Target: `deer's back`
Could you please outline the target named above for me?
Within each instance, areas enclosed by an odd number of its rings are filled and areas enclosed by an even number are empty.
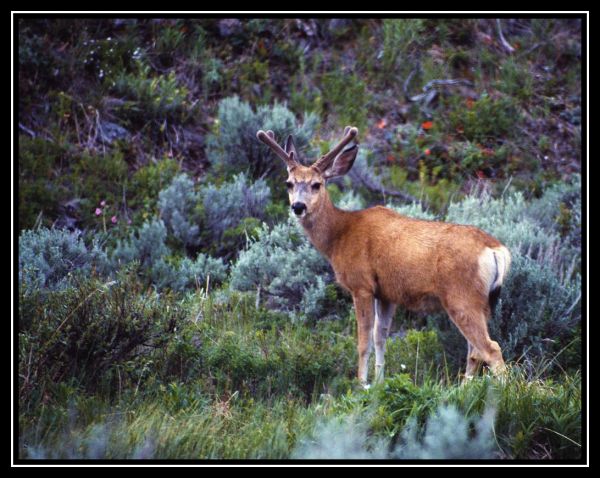
[[[338,239],[331,260],[337,279],[341,285],[354,293],[363,289],[377,297],[412,308],[435,308],[440,294],[455,282],[470,283],[483,289],[484,285],[479,283],[479,265],[478,258],[486,249],[502,246],[499,241],[476,227],[442,222],[421,220],[407,217],[383,207],[379,206],[349,214],[346,228]]]

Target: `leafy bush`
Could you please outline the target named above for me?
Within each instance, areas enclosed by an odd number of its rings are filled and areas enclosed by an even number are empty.
[[[123,154],[118,148],[104,154],[96,154],[85,150],[74,164],[71,175],[74,193],[81,199],[80,205],[82,212],[82,222],[84,226],[99,226],[98,222],[99,218],[94,213],[95,209],[103,202],[107,203],[112,209],[114,215],[118,217],[117,206],[120,204],[127,181],[128,173],[128,167]]]
[[[520,115],[512,99],[504,97],[496,99],[484,92],[477,101],[473,102],[472,107],[466,109],[459,104],[452,109],[449,114],[449,118],[450,124],[453,130],[461,132],[470,141],[484,142],[491,139],[513,137],[516,133]]]
[[[258,235],[258,239],[253,242],[248,249],[240,253],[238,260],[233,267],[231,273],[231,287],[236,290],[245,291],[256,291],[269,307],[289,313],[293,316],[307,316],[316,317],[324,312],[322,307],[326,297],[326,283],[331,280],[330,268],[324,259],[308,241],[294,218],[290,217],[286,223],[276,225],[271,229],[264,224]]]
[[[194,224],[193,213],[194,208],[199,201],[199,195],[194,189],[194,183],[187,175],[182,174],[175,177],[169,186],[159,193],[158,207],[160,211],[160,215],[166,226],[173,234],[177,239],[183,243],[185,247],[196,246],[200,243],[200,229],[198,225]]]
[[[126,100],[119,108],[121,116],[136,124],[143,125],[150,120],[158,122],[170,121],[185,122],[190,118],[194,110],[189,99],[189,91],[185,86],[180,85],[174,71],[170,71],[167,75],[160,74],[156,75],[152,73],[150,66],[139,61],[137,71],[133,73],[120,72],[115,78],[113,88],[116,93],[124,96]]]
[[[315,399],[324,388],[335,390],[348,385],[356,365],[356,347],[354,338],[340,333],[347,327],[346,321],[318,321],[313,328],[307,328],[304,322],[293,322],[284,314],[256,306],[255,297],[230,291],[226,301],[222,300],[223,291],[214,291],[210,294],[189,296],[188,303],[189,316],[197,319],[184,322],[173,336],[167,347],[159,351],[157,374],[162,382],[179,381],[186,383],[203,383],[205,388],[220,394],[238,392],[243,396],[268,399],[280,394],[290,394],[309,400]]]
[[[24,230],[19,237],[19,283],[22,290],[26,295],[43,289],[54,290],[60,290],[68,286],[74,275],[87,275],[94,269],[105,273],[108,264],[107,257],[95,240],[89,248],[79,234],[63,230],[42,228],[37,230]]]
[[[369,99],[369,95],[366,88],[366,83],[359,78],[356,74],[342,71],[335,70],[324,75],[322,79],[322,90],[325,103],[328,107],[329,113],[333,115],[337,122],[347,125],[353,125],[357,127],[362,131],[367,127],[367,106]]]
[[[383,37],[381,57],[382,65],[382,69],[386,83],[390,83],[397,79],[397,72],[396,68],[399,60],[404,65],[409,66],[410,62],[407,54],[412,46],[419,43],[423,35],[424,23],[424,19],[384,19],[382,26],[382,31]],[[400,73],[404,76],[408,73],[406,66]]]
[[[18,155],[19,172],[18,176],[19,198],[18,221],[20,229],[34,228],[39,219],[42,225],[50,227],[60,213],[60,204],[69,198],[70,192],[63,182],[53,178],[60,169],[59,165],[70,158],[68,149],[53,142],[38,138],[30,138],[21,134],[18,143],[19,148]]]
[[[261,220],[266,219],[265,209],[269,203],[271,194],[268,186],[265,181],[261,179],[251,182],[244,173],[239,173],[231,181],[218,186],[209,183],[201,189],[201,193],[205,226],[212,242],[219,243],[223,240],[224,233],[236,227],[246,218],[251,217]],[[236,244],[229,246],[234,249]]]
[[[276,138],[281,144],[289,134],[293,134],[297,150],[301,154],[305,151],[318,123],[318,117],[312,113],[306,114],[303,123],[297,122],[294,114],[283,105],[277,104],[271,107],[267,106],[260,106],[254,111],[248,103],[241,101],[237,96],[223,99],[219,104],[216,131],[207,138],[207,157],[216,170],[230,176],[243,171],[249,172],[249,177],[256,179],[266,176],[275,177],[282,175],[284,170],[281,161],[271,150],[256,139],[256,132],[260,129],[274,131]]]
[[[129,191],[130,195],[127,206],[142,213],[137,216],[141,218],[156,214],[157,203],[161,190],[167,188],[179,171],[179,166],[176,160],[168,158],[162,158],[162,159],[151,162],[145,166],[141,167],[134,173],[129,186]]]
[[[52,385],[57,382],[74,380],[88,390],[95,390],[102,386],[108,391],[116,391],[126,383],[139,383],[140,365],[148,348],[160,346],[167,338],[164,333],[172,331],[182,317],[182,310],[170,296],[145,292],[141,283],[130,273],[121,273],[113,281],[105,283],[95,277],[83,279],[74,283],[73,287],[46,294],[42,301],[40,294],[20,295],[19,315],[27,318],[27,326],[20,329],[19,344],[20,388],[24,405],[33,403],[43,398],[38,395],[52,389]]]

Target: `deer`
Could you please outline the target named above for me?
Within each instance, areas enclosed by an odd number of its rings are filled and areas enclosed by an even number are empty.
[[[358,211],[346,211],[334,207],[325,185],[331,179],[345,175],[352,168],[358,151],[357,128],[347,126],[341,140],[328,152],[306,166],[300,163],[292,135],[288,136],[283,147],[278,144],[272,131],[258,130],[256,137],[285,162],[288,175],[286,184],[291,208],[311,243],[331,264],[337,282],[351,294],[357,323],[358,379],[364,388],[368,388],[368,362],[374,343],[375,349],[375,368],[374,383],[379,383],[384,379],[385,347],[397,306],[408,310],[427,311],[444,310],[468,342],[465,380],[472,378],[485,362],[493,374],[502,374],[505,369],[501,346],[489,337],[488,324],[510,266],[512,254],[499,240],[473,226],[411,218],[379,205]]]

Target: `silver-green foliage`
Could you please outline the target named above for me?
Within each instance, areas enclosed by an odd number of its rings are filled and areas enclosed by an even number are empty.
[[[79,234],[70,232],[66,230],[41,228],[37,230],[24,230],[19,237],[19,282],[25,293],[29,293],[39,289],[59,290],[68,286],[70,277],[75,273],[88,274],[93,267],[100,272],[104,272],[107,266],[107,256],[95,240],[89,248]]]
[[[251,182],[244,173],[238,173],[231,181],[219,186],[209,184],[203,187],[200,193],[203,204],[205,226],[213,241],[220,240],[224,232],[231,228],[236,227],[245,217],[254,217],[258,219],[265,219],[265,209],[269,203],[271,195],[269,187],[262,178]]]
[[[391,209],[400,214],[413,218],[427,220],[435,220],[435,216],[427,210],[423,210],[422,206],[417,203],[409,203],[411,204],[400,205],[388,204],[385,206]]]
[[[318,423],[310,436],[299,440],[291,458],[300,459],[444,459],[489,459],[494,457],[495,449],[493,430],[495,414],[493,409],[488,409],[482,417],[466,417],[455,407],[451,405],[446,406],[442,405],[428,419],[424,427],[413,419],[403,431],[400,442],[392,448],[388,439],[371,435],[364,416],[346,415]]]
[[[144,223],[140,229],[131,233],[125,241],[119,241],[112,255],[113,267],[116,269],[126,264],[137,261],[148,280],[159,288],[169,288],[180,291],[196,285],[203,285],[209,276],[212,282],[221,282],[226,276],[226,265],[219,259],[215,259],[200,253],[195,260],[186,257],[176,264],[168,260],[170,252],[166,244],[167,228],[162,220],[155,220]]]
[[[448,209],[446,221],[474,225],[491,234],[509,247],[512,253],[526,256],[555,271],[563,281],[571,279],[580,262],[581,222],[580,178],[576,175],[570,182],[558,184],[548,189],[540,199],[528,201],[518,192],[494,199],[487,193],[470,195],[460,202],[451,204]],[[571,215],[567,232],[560,231],[558,222],[562,204],[570,204]]]
[[[168,264],[164,260],[159,262],[154,270],[154,279],[158,288],[168,288],[178,291],[185,291],[186,289],[203,288],[209,289],[211,284],[221,282],[226,278],[227,268],[221,259],[215,258],[205,254],[199,253],[194,261],[188,257],[184,257],[178,264],[174,265]]]
[[[245,291],[257,291],[269,307],[290,313],[295,316],[315,317],[323,313],[322,305],[326,295],[326,284],[331,281],[331,271],[326,261],[308,241],[295,219],[290,217],[287,222],[276,225],[271,228],[264,224],[257,239],[249,248],[241,253],[231,272],[231,287],[236,290]]]
[[[181,174],[176,176],[168,187],[160,191],[158,205],[161,217],[170,232],[186,246],[197,246],[200,241],[200,229],[198,225],[194,224],[193,213],[194,208],[199,201],[199,194],[195,191],[193,181],[185,174]]]
[[[363,198],[358,194],[352,190],[348,190],[342,194],[335,206],[343,210],[352,211],[360,210],[364,208],[365,204]]]
[[[249,172],[251,177],[256,178],[278,174],[281,169],[281,160],[277,158],[270,149],[256,139],[256,134],[259,129],[274,131],[276,138],[281,144],[289,134],[293,134],[296,147],[299,153],[306,149],[318,123],[318,118],[315,114],[307,113],[303,122],[298,122],[294,114],[286,106],[279,104],[271,106],[260,106],[255,110],[247,103],[235,96],[221,100],[218,109],[217,126],[215,132],[207,138],[207,156],[212,165],[227,175],[231,175],[243,171]]]
[[[467,418],[455,407],[451,405],[442,405],[428,420],[422,437],[420,440],[421,428],[414,420],[402,433],[403,444],[397,448],[393,454],[394,458],[401,459],[486,459],[493,458],[494,452],[493,430],[495,414],[493,409],[489,409],[479,418],[475,420]],[[475,435],[471,431],[472,427],[476,430]]]

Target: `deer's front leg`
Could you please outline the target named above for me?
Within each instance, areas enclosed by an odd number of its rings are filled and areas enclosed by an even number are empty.
[[[353,294],[353,298],[357,322],[358,340],[358,377],[362,385],[367,389],[368,362],[372,346],[374,319],[374,298],[371,292],[365,291],[359,291]]]
[[[387,338],[391,327],[391,323],[396,310],[396,305],[381,299],[375,299],[375,319],[373,333],[375,348],[375,375],[374,382],[379,383],[383,381],[384,375],[385,351]]]

